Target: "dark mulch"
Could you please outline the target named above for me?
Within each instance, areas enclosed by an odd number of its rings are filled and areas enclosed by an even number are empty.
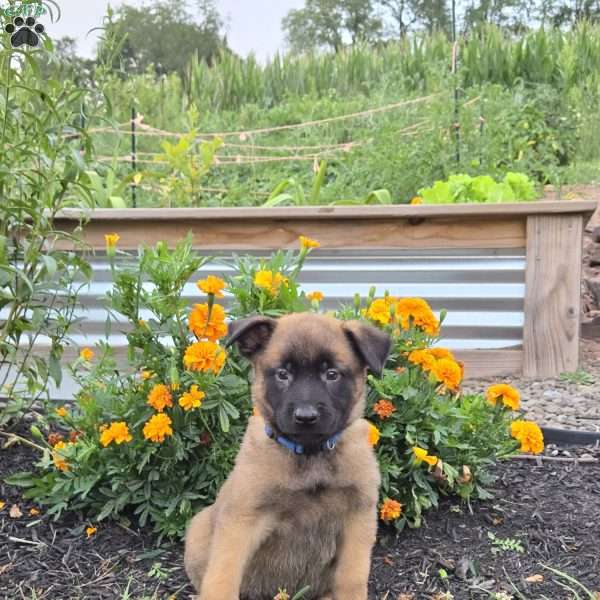
[[[600,464],[576,464],[569,462],[552,462],[539,465],[534,461],[508,461],[497,468],[496,499],[470,507],[447,501],[438,511],[428,513],[424,526],[417,530],[407,530],[396,539],[383,531],[374,554],[370,600],[396,600],[443,599],[440,593],[449,590],[455,600],[487,598],[502,590],[515,594],[510,581],[530,600],[546,597],[552,600],[566,600],[573,596],[557,583],[557,577],[541,566],[548,565],[574,576],[591,590],[600,592]],[[182,569],[182,550],[179,544],[155,549],[151,535],[112,523],[101,523],[95,536],[87,540],[84,529],[90,523],[79,515],[71,514],[56,522],[45,516],[28,516],[33,504],[21,500],[18,490],[0,482],[0,498],[7,503],[0,515],[0,598],[40,600],[147,598],[166,599],[175,593],[178,598],[188,598],[191,592]],[[0,452],[0,478],[10,473],[29,468],[34,455],[27,447],[15,446]],[[499,549],[488,539],[488,531],[501,540],[510,538],[522,544],[523,552]],[[9,508],[16,502],[24,516],[10,519]],[[600,450],[570,450],[572,454],[587,453],[600,458]],[[543,576],[543,582],[529,584],[524,579],[537,575]]]

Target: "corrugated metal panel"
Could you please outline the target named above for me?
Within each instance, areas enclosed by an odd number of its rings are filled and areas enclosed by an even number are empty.
[[[350,303],[355,292],[367,296],[370,286],[375,285],[380,296],[387,289],[391,295],[400,297],[417,296],[427,299],[436,312],[444,308],[449,311],[442,331],[442,344],[453,349],[485,349],[514,347],[522,344],[525,283],[525,251],[499,250],[408,251],[326,251],[320,250],[307,260],[300,278],[301,287],[306,291],[320,290],[325,294],[324,309],[336,309],[341,303]],[[72,336],[79,345],[91,345],[104,337],[106,314],[101,299],[111,287],[110,269],[105,257],[99,256],[93,260],[94,281],[81,297],[84,321],[80,332]],[[229,273],[230,269],[222,263],[233,255],[229,254],[209,262],[191,278],[184,291],[184,297],[192,303],[201,299],[194,281],[210,274],[220,275]],[[125,325],[114,325],[109,342],[114,348],[125,344]],[[71,385],[67,384],[58,396],[70,395]]]

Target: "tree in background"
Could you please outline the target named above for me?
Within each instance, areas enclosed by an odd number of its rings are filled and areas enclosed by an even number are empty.
[[[106,25],[107,33],[124,38],[117,57],[127,71],[143,72],[152,65],[157,73],[179,72],[183,74],[192,56],[197,55],[211,64],[220,52],[226,49],[226,43],[222,34],[223,22],[216,8],[213,0],[196,0],[195,5],[195,13],[191,12],[188,0],[156,0],[151,4],[140,8],[123,4],[114,13],[109,11]]]
[[[284,18],[282,24],[289,44],[292,50],[301,52],[318,48],[328,48],[337,52],[348,42],[353,43],[375,41],[381,37],[382,27],[382,22],[378,15],[373,0],[306,0],[304,8],[291,10]]]

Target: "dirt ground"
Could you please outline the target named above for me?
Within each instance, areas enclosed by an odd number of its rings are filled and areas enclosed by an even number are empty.
[[[576,597],[560,585],[568,582],[544,567],[551,567],[576,578],[593,592],[600,591],[600,462],[582,463],[573,461],[574,456],[584,456],[585,460],[600,458],[600,448],[570,449],[566,457],[561,450],[550,447],[547,452],[558,455],[553,461],[509,460],[496,467],[495,499],[469,506],[454,500],[444,500],[439,510],[428,512],[423,527],[416,530],[406,530],[397,536],[382,528],[373,557],[369,600],[458,600],[494,598],[492,594],[504,591],[509,595],[497,598],[568,600]],[[0,514],[0,598],[36,600],[189,599],[192,593],[182,568],[182,546],[178,542],[155,547],[151,533],[109,522],[97,524],[97,533],[88,539],[85,530],[90,524],[83,514],[69,514],[55,522],[33,503],[22,500],[19,490],[0,482],[0,498],[6,503]],[[13,446],[0,452],[0,480],[8,474],[29,468],[35,454],[27,446]],[[17,506],[22,516],[9,515],[12,506]],[[29,515],[32,508],[40,510],[40,515]]]

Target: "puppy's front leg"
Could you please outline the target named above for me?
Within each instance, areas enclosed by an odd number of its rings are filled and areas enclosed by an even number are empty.
[[[368,579],[370,570],[371,552],[376,536],[377,523],[375,510],[356,512],[346,521],[340,548],[338,552],[338,561],[334,576],[333,600],[367,600],[368,594]]]
[[[268,516],[258,516],[253,514],[248,516],[233,518],[225,522],[218,522],[213,535],[210,556],[199,596],[200,600],[239,600],[240,589],[245,568],[254,553],[270,532],[274,520]]]

